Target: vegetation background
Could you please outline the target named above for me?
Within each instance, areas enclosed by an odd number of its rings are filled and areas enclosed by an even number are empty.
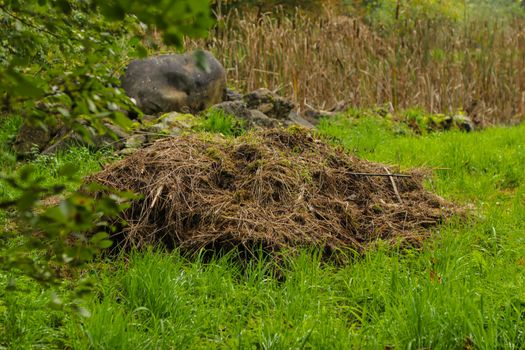
[[[508,127],[523,120],[525,104],[525,23],[523,3],[515,0],[256,1],[200,1],[159,1],[154,4],[136,1],[0,0],[0,224],[0,347],[16,349],[39,348],[266,348],[523,348],[525,304],[524,260],[525,180],[523,170],[525,150],[523,125]],[[178,253],[153,250],[110,259],[99,254],[111,244],[107,231],[89,239],[80,234],[101,223],[99,217],[118,214],[131,194],[118,193],[96,201],[77,189],[83,177],[116,158],[111,150],[94,151],[78,147],[51,156],[37,155],[29,160],[18,160],[9,145],[23,122],[49,128],[66,124],[90,137],[87,126],[108,134],[103,122],[109,119],[126,128],[133,125],[121,111],[135,108],[118,87],[118,77],[130,59],[156,53],[202,46],[214,52],[227,68],[231,86],[242,91],[266,86],[290,98],[302,108],[311,105],[325,109],[338,105],[341,115],[321,122],[318,133],[362,157],[405,167],[429,167],[437,170],[426,186],[444,197],[475,208],[469,222],[452,222],[439,229],[420,251],[382,245],[344,268],[321,261],[318,251],[307,251],[286,261],[282,277],[272,276],[272,261],[262,259],[245,269],[229,256],[207,262],[187,259]],[[482,126],[498,125],[472,134],[411,132],[384,115],[407,115],[419,125],[438,113],[465,113]],[[230,123],[208,121],[210,130],[235,135]],[[48,207],[46,200],[60,194],[58,207]]]
[[[395,110],[419,106],[430,112],[453,112],[461,110],[475,117],[480,123],[511,122],[520,118],[525,110],[523,71],[524,67],[523,5],[516,1],[459,1],[455,0],[373,1],[250,1],[226,1],[217,6],[218,24],[207,40],[188,43],[189,47],[207,47],[216,53],[229,70],[229,79],[241,89],[253,89],[263,86],[280,92],[303,106],[307,104],[328,109],[344,101],[351,106],[365,107],[387,105]]]

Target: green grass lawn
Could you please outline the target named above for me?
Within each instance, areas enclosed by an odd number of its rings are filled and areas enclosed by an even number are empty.
[[[381,245],[347,266],[338,267],[322,262],[316,252],[305,252],[286,261],[280,278],[273,277],[274,266],[271,261],[259,261],[243,269],[228,256],[206,263],[201,260],[187,261],[176,252],[167,253],[152,251],[95,263],[85,273],[96,280],[96,293],[86,301],[91,317],[46,307],[49,297],[30,281],[18,281],[24,292],[5,291],[8,276],[0,276],[0,348],[145,349],[222,348],[251,349],[347,349],[351,348],[444,349],[520,349],[525,347],[525,125],[512,128],[494,128],[469,134],[456,132],[432,134],[422,137],[396,135],[384,122],[374,119],[354,121],[341,117],[320,124],[320,132],[335,142],[365,158],[397,165],[401,168],[425,167],[434,169],[434,177],[427,182],[428,188],[442,196],[473,208],[470,219],[462,222],[456,220],[435,231],[433,236],[420,250],[407,250]],[[79,149],[46,160],[40,171],[51,179],[61,161],[77,159],[85,164],[85,173],[97,169],[98,160],[108,156]],[[69,281],[60,292],[64,294],[77,281]]]

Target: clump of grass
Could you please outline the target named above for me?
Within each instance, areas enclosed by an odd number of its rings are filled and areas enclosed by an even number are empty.
[[[6,170],[14,165],[16,161],[16,156],[11,148],[11,144],[14,140],[19,129],[22,123],[22,119],[18,116],[7,116],[3,117],[0,117],[0,168]]]
[[[245,131],[244,121],[240,120],[233,116],[226,114],[224,111],[216,109],[210,109],[204,114],[204,118],[200,124],[197,128],[198,130],[203,131],[222,134],[226,136],[241,136]]]

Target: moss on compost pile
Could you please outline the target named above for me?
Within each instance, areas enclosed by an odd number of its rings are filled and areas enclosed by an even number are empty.
[[[371,176],[366,174],[387,174],[390,170],[384,165],[361,160],[331,146],[312,135],[310,131],[295,128],[287,130],[277,129],[253,132],[235,139],[199,134],[163,139],[106,168],[88,179],[120,190],[130,190],[142,195],[121,215],[129,224],[114,236],[119,247],[140,247],[159,243],[193,253],[203,248],[217,250],[241,247],[250,251],[257,245],[270,252],[313,246],[324,248],[326,253],[349,249],[361,251],[369,244],[379,239],[404,242],[415,246],[430,234],[430,230],[456,211],[453,206],[423,188],[421,171],[411,171],[408,177]]]

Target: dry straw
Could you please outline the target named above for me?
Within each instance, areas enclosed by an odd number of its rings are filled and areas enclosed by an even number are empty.
[[[88,179],[120,190],[130,190],[141,195],[121,216],[128,223],[114,238],[120,247],[140,247],[161,243],[170,248],[177,247],[189,253],[205,249],[217,250],[239,247],[250,253],[254,247],[262,247],[269,252],[277,252],[305,247],[321,247],[327,254],[351,250],[361,252],[372,242],[379,240],[400,241],[415,246],[430,234],[430,230],[456,211],[452,205],[423,189],[421,173],[413,171],[408,174],[394,174],[383,165],[360,160],[328,145],[305,130],[300,129],[276,130],[254,132],[235,139],[226,139],[218,136],[196,135],[163,139],[106,168]]]

